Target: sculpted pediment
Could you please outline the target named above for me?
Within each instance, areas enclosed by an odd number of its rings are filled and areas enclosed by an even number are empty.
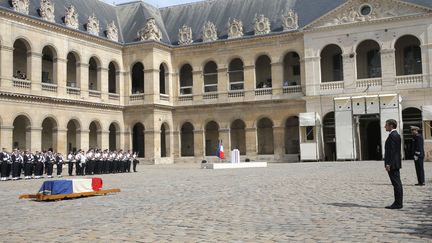
[[[416,5],[396,0],[353,0],[344,4],[306,27],[307,29],[341,25],[346,24],[358,23],[398,17],[419,15],[432,12],[432,10]]]

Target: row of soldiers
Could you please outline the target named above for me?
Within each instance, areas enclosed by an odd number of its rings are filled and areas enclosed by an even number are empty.
[[[118,151],[114,151],[95,149],[97,150],[91,149],[85,153],[82,149],[75,153],[71,152],[67,155],[68,163],[68,172],[69,176],[72,176],[74,167],[75,166],[76,175],[88,175],[99,174],[118,173],[131,172],[131,165],[133,165],[133,171],[136,172],[136,167],[139,162],[137,158],[138,154],[136,152],[132,153],[131,151],[124,152],[123,150]]]
[[[62,177],[63,166],[66,162],[68,165],[68,174],[72,177],[74,168],[76,169],[76,175],[87,175],[113,173],[130,172],[131,163],[133,165],[133,169],[136,173],[136,166],[139,162],[137,159],[137,153],[119,151],[99,150],[90,149],[89,151],[85,152],[81,150],[77,152],[70,152],[65,160],[62,154],[53,152],[52,150],[33,153],[30,151],[22,151],[15,149],[12,153],[8,153],[4,147],[0,154],[0,180],[5,181],[10,179],[15,180],[21,179],[22,172],[24,175],[24,179],[29,179],[33,178],[37,179],[42,178],[45,173],[49,179],[53,177],[54,165],[58,171],[56,173],[58,177]]]

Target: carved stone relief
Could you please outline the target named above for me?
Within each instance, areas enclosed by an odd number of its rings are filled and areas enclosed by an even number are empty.
[[[78,16],[78,14],[74,6],[73,5],[69,5],[71,6],[67,7],[65,17],[65,22],[66,26],[67,26],[71,28],[78,29],[79,25]]]
[[[284,31],[297,30],[299,26],[298,23],[298,14],[296,13],[291,9],[286,12],[286,13],[282,15],[281,20],[282,18],[282,23]]]
[[[261,35],[270,33],[271,29],[270,28],[270,22],[268,18],[263,15],[260,15],[255,17],[254,31],[255,35]]]
[[[243,25],[241,21],[236,19],[233,19],[231,22],[231,18],[228,23],[228,39],[240,38],[244,35],[243,32]]]
[[[154,18],[149,18],[148,20],[147,18],[146,26],[137,33],[138,37],[138,39],[142,41],[147,40],[153,40],[160,41],[162,37],[162,33],[158,27]]]
[[[94,14],[88,17],[87,25],[87,32],[94,35],[99,35],[100,28],[99,25],[99,21],[96,17],[94,13],[92,13]]]
[[[51,1],[52,0],[41,0],[40,3],[40,7],[39,12],[40,10],[40,15],[44,20],[52,22],[55,22],[55,18],[54,11],[55,10],[54,5]]]
[[[179,29],[178,38],[179,45],[185,45],[193,43],[192,32],[192,28],[185,25],[184,25]]]
[[[207,21],[203,27],[202,33],[203,41],[206,42],[215,41],[218,39],[216,25],[215,27],[214,23]]]
[[[379,19],[390,18],[400,16],[405,16],[424,13],[428,12],[428,11],[419,7],[413,6],[399,2],[394,1],[390,0],[357,0],[350,3],[345,7],[318,22],[314,25],[315,27],[326,26],[330,26],[344,24],[348,24],[358,22],[362,22],[375,20]]]
[[[14,11],[25,14],[28,14],[29,12],[29,0],[13,0],[11,1]]]
[[[118,29],[114,22],[114,21],[107,25],[107,27],[106,34],[108,39],[114,41],[118,42]]]

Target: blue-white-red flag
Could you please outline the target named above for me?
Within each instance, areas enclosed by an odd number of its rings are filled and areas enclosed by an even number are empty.
[[[222,141],[220,141],[218,145],[217,154],[216,154],[218,158],[223,159],[225,159],[223,145],[222,146]]]

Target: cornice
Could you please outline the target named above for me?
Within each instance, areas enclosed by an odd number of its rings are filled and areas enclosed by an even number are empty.
[[[122,48],[122,43],[118,43],[101,37],[100,36],[96,36],[80,30],[76,30],[60,24],[47,21],[33,16],[21,14],[22,13],[12,11],[5,8],[0,7],[0,16],[5,16],[9,18],[14,19],[20,20],[26,22],[27,24],[31,24],[36,25],[40,27],[48,28],[55,31],[60,32],[67,35],[77,37],[81,39],[100,44],[114,48]]]
[[[351,28],[361,26],[369,25],[374,24],[378,24],[391,22],[404,20],[419,19],[423,18],[432,17],[432,13],[423,13],[425,14],[409,15],[401,16],[389,18],[377,19],[369,21],[362,21],[344,24],[341,24],[329,26],[318,27],[312,28],[314,27],[307,28],[302,30],[303,33],[326,32],[325,31],[342,29],[347,28]]]

